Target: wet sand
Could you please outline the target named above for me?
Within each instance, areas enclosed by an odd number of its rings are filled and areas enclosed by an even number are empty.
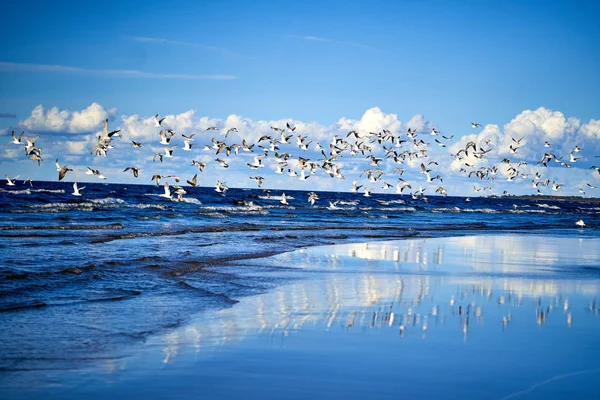
[[[595,399],[600,398],[600,365],[596,361],[600,353],[600,317],[596,303],[600,282],[600,239],[527,235],[485,235],[449,238],[417,239],[307,248],[263,259],[247,260],[213,267],[221,272],[257,278],[263,273],[287,283],[257,295],[242,298],[229,308],[199,313],[188,323],[133,346],[124,357],[100,360],[80,368],[0,372],[0,398],[183,398],[324,398],[395,398],[560,399],[564,398]]]

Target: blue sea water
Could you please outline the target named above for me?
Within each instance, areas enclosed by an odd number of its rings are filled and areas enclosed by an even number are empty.
[[[413,199],[409,196],[321,192],[315,207],[307,202],[308,192],[286,191],[289,205],[280,204],[278,191],[272,191],[269,199],[261,189],[230,189],[224,197],[212,188],[187,188],[183,202],[161,197],[164,189],[154,185],[87,184],[82,197],[73,197],[70,183],[36,182],[33,187],[22,185],[0,190],[0,311],[0,374],[22,371],[76,369],[108,359],[117,360],[126,357],[138,346],[151,338],[184,327],[195,315],[210,310],[228,309],[247,298],[268,293],[288,282],[304,279],[302,270],[281,274],[287,268],[298,267],[298,258],[280,258],[278,263],[260,261],[264,258],[308,247],[395,239],[498,234],[547,235],[554,237],[598,238],[600,231],[600,203],[583,199],[472,198],[436,197]],[[578,273],[596,276],[597,266],[584,263]],[[579,230],[574,223],[582,218],[588,227]],[[338,203],[330,209],[329,200]]]

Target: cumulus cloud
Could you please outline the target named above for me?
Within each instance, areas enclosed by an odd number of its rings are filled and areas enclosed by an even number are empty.
[[[49,132],[72,133],[88,133],[101,127],[105,119],[116,115],[116,109],[111,109],[107,110],[97,103],[93,103],[89,106],[81,111],[60,110],[57,106],[46,110],[43,105],[39,105],[33,109],[29,117],[24,120],[19,122],[19,126],[23,129],[33,132]]]
[[[364,169],[372,168],[362,155],[343,154],[337,161],[346,179],[332,179],[322,170],[305,182],[274,173],[276,162],[272,156],[264,160],[265,167],[257,171],[249,170],[246,164],[262,151],[257,144],[253,153],[241,152],[236,156],[218,155],[230,164],[226,170],[214,162],[215,150],[203,151],[204,145],[211,145],[211,139],[240,144],[243,139],[255,144],[262,135],[281,136],[270,127],[285,128],[288,123],[296,128],[290,145],[280,145],[280,152],[290,152],[295,156],[287,168],[297,169],[297,156],[318,160],[323,158],[314,146],[317,141],[327,150],[334,136],[344,137],[353,130],[365,137],[371,132],[390,131],[408,141],[398,151],[419,151],[406,136],[407,128],[416,129],[419,138],[429,144],[428,156],[398,164],[386,157],[381,145],[377,147],[376,156],[383,159],[380,166],[387,173],[381,180],[395,185],[398,175],[391,175],[396,167],[406,169],[403,178],[410,182],[415,190],[421,185],[431,194],[440,185],[445,186],[450,195],[470,195],[474,186],[493,184],[495,193],[500,194],[505,190],[515,194],[534,194],[529,177],[539,171],[546,178],[566,184],[560,194],[577,194],[578,187],[587,183],[598,184],[599,179],[588,169],[600,145],[600,121],[594,119],[585,124],[579,120],[545,108],[524,111],[503,126],[491,124],[470,134],[448,141],[430,135],[431,129],[439,126],[420,114],[408,117],[403,123],[398,114],[386,112],[377,107],[370,108],[357,118],[341,118],[329,125],[311,121],[301,121],[290,118],[274,120],[256,120],[234,114],[222,119],[199,115],[194,109],[175,114],[164,115],[163,129],[171,129],[177,132],[171,145],[178,145],[173,158],[165,159],[163,163],[151,161],[155,152],[164,152],[164,146],[159,143],[159,131],[152,115],[117,115],[114,109],[108,110],[95,103],[80,111],[61,110],[55,107],[47,109],[40,105],[20,125],[28,133],[45,132],[54,133],[56,140],[43,134],[39,143],[48,159],[71,157],[73,166],[80,163],[82,171],[88,165],[116,173],[108,177],[108,182],[125,182],[148,183],[153,173],[174,174],[190,178],[199,170],[191,165],[191,159],[207,162],[207,167],[197,178],[206,186],[213,185],[217,180],[226,181],[231,187],[256,187],[249,176],[260,175],[265,177],[265,187],[279,189],[330,190],[348,191],[353,179],[358,178],[360,183],[381,192],[381,182],[373,183],[359,176]],[[110,129],[120,129],[124,138],[116,138],[107,158],[92,156],[90,152],[102,127],[102,122],[107,116],[111,118]],[[545,168],[536,164],[545,151],[551,151],[566,160],[576,144],[583,149],[570,169],[553,162]],[[481,182],[474,177],[468,178],[461,168],[473,169],[498,165],[498,172],[495,182]],[[470,141],[477,143],[477,149],[490,150],[484,159],[476,159],[471,152],[466,159],[458,160],[453,156]],[[519,177],[512,182],[507,182],[508,166],[500,162],[504,158],[510,158],[513,165],[523,160]],[[426,183],[420,166],[424,162],[432,171],[432,176],[443,175],[444,182]],[[194,135],[195,148],[190,152],[184,152],[181,134]],[[306,136],[312,143],[308,151],[300,150],[296,144],[296,136]],[[141,168],[140,179],[136,179],[121,170],[131,165]],[[513,139],[523,139],[516,154],[511,154],[507,146],[514,144]],[[139,150],[131,147],[131,140],[142,142],[145,146]],[[448,145],[440,148],[434,141],[435,137]],[[225,133],[231,128],[238,128],[226,138]],[[545,140],[553,144],[550,149],[544,147]],[[72,133],[88,133],[84,135],[68,137]],[[50,167],[50,177],[45,179],[55,179]],[[26,160],[28,166],[38,167]],[[206,130],[214,126],[220,130]],[[465,162],[473,166],[465,168]]]

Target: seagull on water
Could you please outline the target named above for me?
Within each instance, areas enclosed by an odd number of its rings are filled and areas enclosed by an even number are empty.
[[[73,187],[73,191],[72,195],[75,196],[81,196],[81,195],[80,191],[86,188],[85,187],[85,186],[78,188],[77,182],[74,182]]]
[[[581,228],[585,227],[586,225],[582,219],[580,219],[575,223],[576,225],[577,226]]]

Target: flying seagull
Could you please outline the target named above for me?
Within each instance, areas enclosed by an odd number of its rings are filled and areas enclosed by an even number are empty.
[[[159,119],[159,114],[156,114],[154,117],[155,122],[155,126],[158,127],[162,126],[162,124],[166,117],[164,117],[161,119]]]
[[[85,186],[78,188],[77,182],[74,182],[73,187],[73,191],[72,195],[75,196],[81,196],[81,195],[80,191],[86,188],[85,187]]]
[[[133,174],[133,176],[137,178],[139,174],[139,168],[130,166],[130,167],[125,168],[123,172],[125,172],[129,170],[131,170]]]

